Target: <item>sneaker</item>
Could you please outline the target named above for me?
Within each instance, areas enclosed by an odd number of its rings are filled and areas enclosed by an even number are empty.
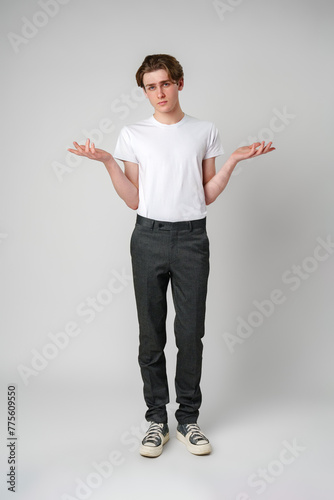
[[[192,423],[188,424],[178,424],[176,437],[187,446],[188,451],[196,455],[202,455],[209,454],[212,450],[211,445],[209,441],[206,436],[202,433],[197,423]]]
[[[139,451],[142,456],[151,457],[156,457],[162,454],[163,445],[169,440],[169,429],[167,423],[160,423],[150,422],[150,425],[142,441],[142,444]]]

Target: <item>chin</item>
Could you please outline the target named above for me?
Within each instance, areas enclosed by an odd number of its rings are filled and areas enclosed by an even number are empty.
[[[174,109],[170,106],[164,107],[160,107],[159,105],[155,108],[156,110],[157,111],[161,113],[166,113],[171,111]]]

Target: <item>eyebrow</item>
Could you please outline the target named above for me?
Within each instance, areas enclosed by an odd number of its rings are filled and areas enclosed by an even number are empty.
[[[158,84],[160,84],[170,82],[172,81],[168,79],[169,80],[165,80],[158,82]],[[151,84],[147,84],[146,83],[145,88],[152,86],[155,86],[156,84],[157,83],[152,83]]]

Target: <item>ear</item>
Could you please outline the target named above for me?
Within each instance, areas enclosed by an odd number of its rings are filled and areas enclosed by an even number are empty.
[[[144,87],[142,87],[143,91],[144,94],[147,99],[148,96],[146,90]]]
[[[184,87],[184,78],[181,78],[178,83],[178,90],[181,91]]]

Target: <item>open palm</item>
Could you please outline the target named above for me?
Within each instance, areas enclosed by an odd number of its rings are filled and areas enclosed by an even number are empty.
[[[272,142],[269,142],[265,147],[265,143],[263,140],[262,143],[258,142],[251,144],[253,145],[240,147],[233,152],[231,156],[237,161],[243,160],[264,154],[275,150],[277,148],[271,147]]]
[[[79,156],[83,156],[91,159],[99,161],[104,162],[112,158],[111,154],[101,149],[95,148],[94,142],[90,144],[90,139],[87,139],[85,145],[80,145],[74,141],[73,143],[76,149],[69,149],[67,150]]]

